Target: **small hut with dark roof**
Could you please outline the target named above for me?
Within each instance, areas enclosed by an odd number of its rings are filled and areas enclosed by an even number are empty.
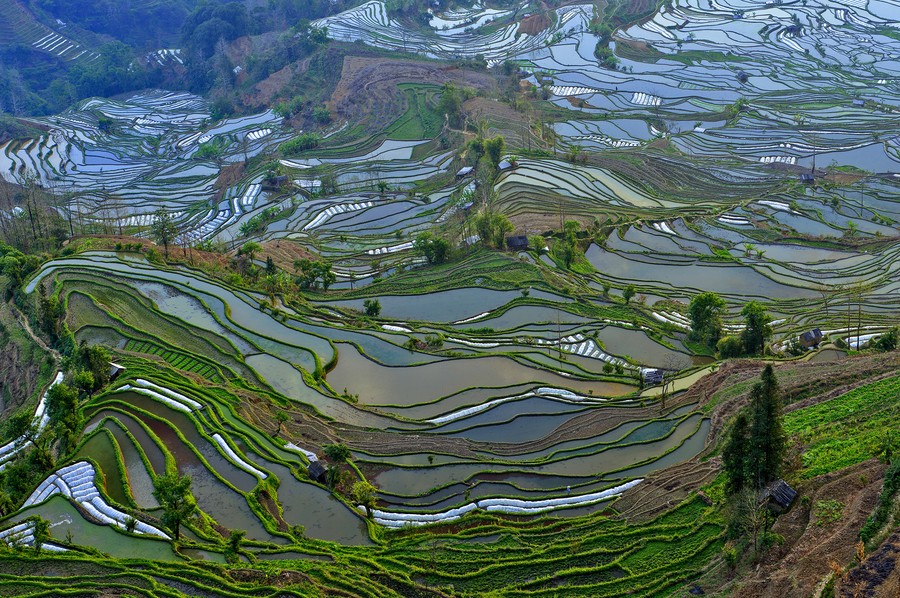
[[[782,478],[766,486],[760,493],[760,504],[766,503],[770,510],[780,513],[788,510],[798,495],[797,491],[788,485]]]
[[[802,333],[799,338],[800,345],[808,349],[817,347],[822,341],[824,337],[822,332],[818,327],[804,333]]]
[[[311,461],[308,467],[308,471],[310,478],[317,482],[324,484],[326,481],[326,470],[322,463],[317,460]]]

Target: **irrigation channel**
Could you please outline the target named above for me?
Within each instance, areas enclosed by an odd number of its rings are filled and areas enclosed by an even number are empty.
[[[620,68],[604,68],[595,57],[590,4],[559,7],[539,34],[518,34],[517,12],[480,7],[436,16],[428,28],[394,20],[377,0],[320,22],[333,38],[441,59],[483,55],[491,68],[511,59],[566,117],[553,124],[558,138],[601,159],[571,163],[556,155],[522,157],[495,180],[495,208],[519,223],[537,215],[598,222],[577,273],[566,269],[550,252],[471,249],[450,264],[423,269],[411,239],[437,226],[461,227],[460,245],[468,245],[461,199],[473,183],[453,176],[461,161],[436,139],[332,126],[321,148],[277,163],[293,184],[288,189],[265,188],[262,161],[296,133],[271,111],[210,123],[208,102],[190,94],[151,90],[121,100],[89,99],[58,115],[33,119],[46,134],[0,145],[0,176],[20,184],[30,177],[68,193],[57,209],[67,218],[146,238],[154,210],[167,209],[190,242],[219,241],[230,247],[252,241],[302,245],[331,263],[339,278],[331,289],[288,304],[232,281],[193,268],[150,262],[145,251],[86,251],[47,262],[26,282],[27,295],[57,294],[76,341],[109,345],[126,372],[83,407],[87,424],[76,455],[7,522],[19,525],[34,513],[50,521],[55,533],[117,557],[225,560],[215,534],[239,528],[266,559],[290,554],[300,528],[312,543],[370,546],[385,529],[453,521],[475,512],[574,518],[615,509],[616,499],[650,474],[698,456],[707,444],[711,422],[701,407],[678,400],[679,392],[716,367],[712,355],[690,341],[686,304],[700,291],[715,291],[726,301],[725,332],[741,331],[740,309],[750,300],[760,300],[772,316],[776,350],[812,327],[822,328],[826,341],[874,339],[900,316],[898,141],[893,126],[900,103],[900,41],[886,33],[892,2],[716,3],[679,0],[616,34],[610,44]],[[184,533],[195,545],[176,554],[161,530],[153,483],[170,466],[189,476],[203,518]],[[325,459],[322,446],[339,439],[351,449],[350,476],[364,476],[379,488],[373,515],[309,475],[310,463]],[[720,549],[721,529],[703,522],[690,531],[691,556]],[[663,388],[641,388],[642,374],[658,368],[680,373],[668,406]],[[701,507],[691,503],[670,513],[660,529],[682,530]],[[256,164],[223,190],[215,187],[222,168],[246,162]],[[833,165],[811,186],[796,181],[814,162]],[[225,147],[219,162],[194,155],[214,138]],[[291,440],[266,406],[273,403],[290,415]],[[335,194],[311,193],[327,174],[338,182]],[[491,121],[489,126],[516,144],[516,126]],[[409,92],[430,106],[436,85]],[[367,299],[379,299],[380,316],[364,316]],[[248,236],[241,227],[263,214],[263,225]],[[135,517],[148,533],[130,532],[125,517]],[[840,359],[843,353],[830,349],[811,358]],[[630,303],[622,295],[632,284],[637,295]],[[610,580],[627,575],[617,564]],[[101,114],[114,126],[99,128]],[[435,182],[418,194],[418,182]]]

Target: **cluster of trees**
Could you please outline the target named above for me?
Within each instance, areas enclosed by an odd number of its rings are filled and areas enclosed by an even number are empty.
[[[429,231],[419,233],[413,244],[414,250],[420,255],[424,257],[429,264],[436,265],[445,263],[450,258],[451,246],[447,240]]]
[[[490,164],[495,170],[502,159],[506,149],[505,140],[502,136],[497,136],[487,139],[479,135],[479,136],[469,142],[467,146],[467,154],[471,162],[476,164],[485,156]]]
[[[349,461],[351,457],[351,452],[349,447],[342,443],[326,444],[323,449],[330,462],[326,469],[326,483],[333,492],[345,477],[341,466]],[[357,504],[366,507],[367,516],[370,516],[376,502],[377,487],[364,480],[357,480],[350,488],[350,498]]]
[[[8,279],[10,283],[5,290],[4,295],[6,300],[10,299],[12,295],[18,292],[19,288],[27,277],[39,268],[42,261],[39,255],[31,254],[25,254],[15,248],[0,242],[0,274]]]
[[[478,212],[474,219],[474,227],[481,241],[485,246],[497,249],[503,249],[506,235],[514,230],[513,225],[503,213],[495,212],[488,207]]]
[[[555,242],[553,248],[553,255],[564,264],[565,268],[571,268],[572,264],[580,257],[584,255],[580,245],[578,234],[580,230],[580,225],[577,221],[569,220],[564,223],[562,234],[562,238]]]
[[[37,482],[55,467],[55,454],[61,459],[66,458],[75,447],[83,428],[83,418],[80,408],[82,401],[109,383],[109,351],[98,345],[83,345],[77,346],[73,343],[68,346],[63,365],[66,376],[62,382],[54,386],[48,391],[46,408],[49,419],[48,424],[43,430],[39,429],[33,413],[29,410],[23,410],[9,418],[4,425],[5,437],[20,439],[23,449],[0,472],[0,514],[5,515],[9,513],[13,505],[24,498],[34,487]]]
[[[787,443],[782,422],[782,401],[778,382],[771,365],[767,365],[763,371],[759,382],[755,383],[750,392],[750,404],[739,412],[729,431],[722,455],[723,466],[726,477],[726,493],[732,505],[731,533],[736,536],[752,530],[754,547],[758,547],[759,515],[763,516],[764,526],[768,524],[768,512],[764,505],[759,504],[760,491],[780,477]]]
[[[296,283],[300,288],[311,289],[316,289],[320,286],[326,291],[336,280],[337,276],[332,270],[331,264],[321,260],[311,260],[304,258],[295,261],[294,266],[297,272]]]
[[[616,70],[619,63],[619,59],[615,55],[612,49],[608,47],[607,42],[601,40],[598,41],[594,51],[595,57],[599,60],[601,65],[612,70]]]
[[[445,116],[450,126],[454,128],[460,128],[463,124],[465,115],[463,109],[463,102],[475,96],[475,91],[470,88],[460,88],[451,82],[446,82],[442,88],[439,99],[437,109],[438,114]]]
[[[260,231],[269,223],[277,217],[282,211],[281,206],[269,206],[246,222],[240,226],[239,231],[242,236],[247,236]]]
[[[29,177],[21,188],[17,188],[0,180],[0,241],[27,254],[58,249],[67,235],[67,224],[53,207],[62,205],[61,198],[49,193],[41,187],[36,179]]]
[[[157,0],[150,2],[135,0],[80,0],[76,3],[65,0],[28,0],[29,6],[37,12],[45,11],[54,17],[96,33],[104,34],[121,40],[131,45],[159,47],[179,34],[182,23],[188,15],[195,2],[191,0]]]
[[[725,312],[726,306],[725,301],[714,292],[704,292],[694,297],[689,304],[688,311],[691,324],[690,338],[717,350],[722,358],[728,358],[746,355],[758,355],[764,353],[767,344],[773,333],[771,325],[771,317],[762,305],[754,300],[744,305],[740,313],[744,320],[744,328],[738,336],[723,336],[722,316]]]

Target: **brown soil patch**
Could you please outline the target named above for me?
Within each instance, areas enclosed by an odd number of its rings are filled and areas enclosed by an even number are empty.
[[[651,474],[639,484],[625,493],[613,506],[618,513],[615,517],[626,520],[631,524],[652,520],[666,511],[678,505],[701,487],[711,482],[718,473],[720,466],[720,459],[716,458],[704,462],[697,457],[685,462]]]
[[[236,163],[230,164],[221,168],[218,176],[214,184],[214,188],[221,192],[240,181],[245,171],[245,162],[238,162]]]
[[[287,239],[277,239],[279,240],[269,241],[262,244],[262,249],[260,253],[261,257],[264,261],[267,257],[271,257],[275,265],[289,273],[295,272],[294,262],[300,259],[316,259],[316,256],[310,252],[298,243]]]
[[[483,91],[492,90],[496,85],[493,77],[487,73],[465,70],[431,62],[354,56],[346,56],[344,60],[340,79],[328,105],[337,120],[350,120],[355,122],[368,115],[374,116],[381,127],[388,124],[391,117],[399,116],[405,108],[405,97],[397,92],[397,85],[403,83],[433,84],[437,82],[452,82],[459,86],[470,87]]]
[[[551,26],[551,20],[544,12],[540,12],[528,16],[520,21],[517,35],[525,34],[533,36],[542,32]]]
[[[306,70],[307,61],[292,63],[271,74],[266,78],[254,85],[252,89],[242,98],[244,104],[250,106],[260,106],[265,105],[275,99],[290,82],[295,76],[302,75]]]
[[[279,531],[284,532],[289,531],[290,527],[284,520],[279,512],[278,506],[269,493],[265,490],[259,493],[258,498],[261,505],[273,518],[276,522]]]

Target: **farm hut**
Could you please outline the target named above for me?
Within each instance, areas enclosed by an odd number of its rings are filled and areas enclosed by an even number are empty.
[[[822,332],[818,327],[800,334],[799,341],[802,346],[807,349],[817,347],[822,341],[824,337]]]
[[[315,461],[311,461],[308,467],[308,471],[310,478],[317,482],[324,484],[326,481],[326,470],[324,466],[317,460]]]
[[[815,180],[815,176],[811,173],[802,173],[800,176],[800,182],[804,184],[814,184]]]
[[[468,213],[474,205],[474,202],[469,201],[471,202],[467,202],[460,207],[460,208],[463,212]]]
[[[770,510],[777,512],[783,512],[788,510],[798,495],[797,491],[788,485],[782,478],[766,486],[760,493],[760,504],[766,503]]]
[[[109,378],[111,382],[115,380],[125,371],[124,367],[118,364],[110,362],[109,371]]]
[[[743,70],[739,70],[736,76],[739,82],[741,83],[745,83],[747,82],[749,77],[747,73]]]
[[[278,189],[288,183],[288,176],[284,175],[280,175],[271,178],[263,179],[263,188],[268,189]]]
[[[511,250],[520,251],[528,249],[528,240],[527,236],[521,235],[516,236],[510,236],[506,238],[507,249]]]
[[[509,170],[514,168],[514,164],[508,160],[503,159],[505,160],[500,161],[498,165],[498,170],[503,171]]]
[[[459,178],[463,178],[473,172],[474,168],[470,166],[467,166],[462,168],[457,172],[456,177]]]
[[[644,385],[649,386],[657,385],[662,383],[664,379],[664,371],[660,369],[646,369],[642,371]]]

